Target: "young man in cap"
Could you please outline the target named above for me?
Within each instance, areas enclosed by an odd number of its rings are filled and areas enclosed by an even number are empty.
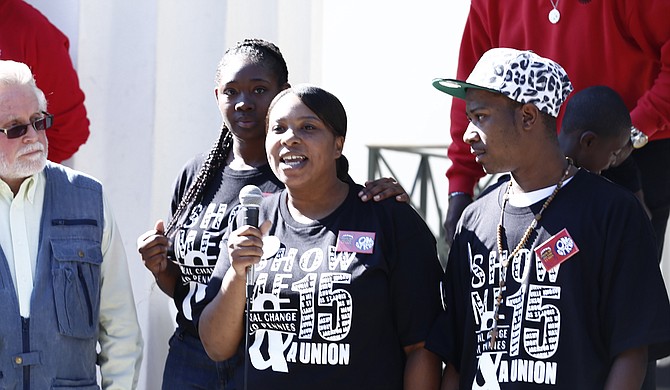
[[[436,323],[426,346],[441,357],[446,364],[442,389],[455,388],[517,389],[526,388],[594,389],[601,388],[639,388],[644,378],[647,360],[670,354],[670,306],[657,262],[653,230],[642,208],[632,193],[588,171],[576,168],[559,147],[556,132],[556,119],[561,105],[573,89],[567,75],[558,64],[528,51],[499,48],[485,52],[466,82],[455,80],[435,80],[434,85],[442,91],[465,100],[467,116],[471,122],[462,138],[487,173],[511,172],[511,176],[487,189],[482,196],[465,210],[459,223],[447,265],[444,297],[445,311]]]

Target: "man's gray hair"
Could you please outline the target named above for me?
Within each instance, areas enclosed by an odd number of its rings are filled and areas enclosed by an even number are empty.
[[[30,68],[24,63],[8,60],[0,60],[0,85],[25,85],[32,88],[38,100],[39,109],[46,112],[47,106],[47,101],[43,91],[38,88]]]

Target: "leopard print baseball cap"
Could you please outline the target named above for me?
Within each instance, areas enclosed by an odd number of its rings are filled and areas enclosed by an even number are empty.
[[[557,63],[551,60],[540,56],[531,51],[522,51],[510,48],[493,48],[484,53],[465,82],[453,79],[434,79],[432,85],[439,90],[455,97],[465,99],[466,89],[473,88],[500,93],[520,103],[531,103],[547,114],[557,117],[561,106],[574,89],[565,70]]]

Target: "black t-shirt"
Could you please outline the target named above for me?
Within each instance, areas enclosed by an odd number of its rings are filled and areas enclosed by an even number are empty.
[[[198,331],[192,322],[192,307],[195,302],[204,298],[206,285],[213,270],[219,255],[221,240],[226,231],[229,222],[239,205],[239,193],[242,187],[250,184],[258,186],[264,193],[275,193],[284,186],[275,176],[267,164],[255,169],[238,171],[225,167],[217,173],[205,189],[201,201],[196,205],[192,206],[179,222],[175,234],[171,237],[172,243],[168,256],[179,264],[181,272],[181,279],[175,287],[174,300],[177,310],[177,325],[196,337]],[[197,174],[204,161],[204,155],[198,155],[186,164],[176,182],[172,205],[172,213],[174,213],[180,201]]]
[[[287,210],[287,195],[285,191],[264,199],[260,221],[268,219],[273,223],[268,240],[274,240],[279,249],[272,255],[268,254],[255,268],[256,275],[251,314],[249,385],[249,389],[401,389],[404,366],[404,347],[424,340],[441,307],[439,289],[442,270],[437,256],[435,239],[421,218],[410,205],[390,199],[380,202],[363,202],[356,196],[361,186],[351,185],[348,197],[332,214],[319,221],[305,225],[295,221]],[[206,290],[209,301],[219,292],[222,277],[230,266],[227,255],[223,255]],[[242,363],[235,369],[236,388],[242,388],[244,367]],[[245,356],[243,340],[240,347],[240,362]]]
[[[499,183],[466,209],[459,224],[446,269],[446,310],[437,321],[427,342],[427,347],[454,365],[460,374],[460,388],[535,389],[541,387],[561,389],[603,389],[612,360],[620,353],[631,348],[650,345],[650,360],[670,353],[670,307],[658,265],[652,228],[641,206],[631,193],[599,176],[581,170],[558,193],[546,210],[526,246],[509,264],[505,271],[505,285],[499,315],[497,342],[491,347],[489,331],[492,327],[494,307],[503,268],[497,253],[496,230],[501,214],[502,197],[508,182]],[[529,207],[505,206],[503,249],[504,258],[519,243],[526,229],[543,204],[543,200]],[[567,259],[548,271],[543,264],[560,258]]]

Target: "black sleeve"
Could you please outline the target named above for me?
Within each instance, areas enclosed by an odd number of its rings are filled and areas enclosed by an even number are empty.
[[[391,233],[395,243],[392,252],[394,267],[390,276],[390,288],[399,337],[403,347],[425,341],[433,322],[439,313],[441,307],[439,287],[442,273],[442,269],[437,255],[435,239],[423,220],[412,207],[406,204],[393,204],[392,210],[393,226]]]
[[[458,245],[460,234],[457,230],[453,245],[450,251],[441,289],[444,309],[433,325],[426,343],[426,348],[439,356],[443,362],[450,362],[459,373],[461,369],[461,358],[463,347],[463,338],[465,334],[464,325],[466,321],[467,305],[469,301],[467,296],[469,276],[469,267],[464,263],[467,259]]]
[[[611,359],[627,349],[643,346],[649,346],[649,360],[655,360],[670,354],[670,304],[657,260],[656,244],[652,227],[636,198],[629,196],[629,207],[617,207],[609,224],[607,243],[617,243],[606,248],[605,263],[601,284],[604,301],[600,310],[604,336],[609,348]]]
[[[176,179],[175,180],[173,186],[173,195],[171,203],[171,211],[170,218],[174,214],[182,198],[183,198],[191,184],[197,176],[204,162],[205,154],[200,154],[195,156],[185,163]]]

